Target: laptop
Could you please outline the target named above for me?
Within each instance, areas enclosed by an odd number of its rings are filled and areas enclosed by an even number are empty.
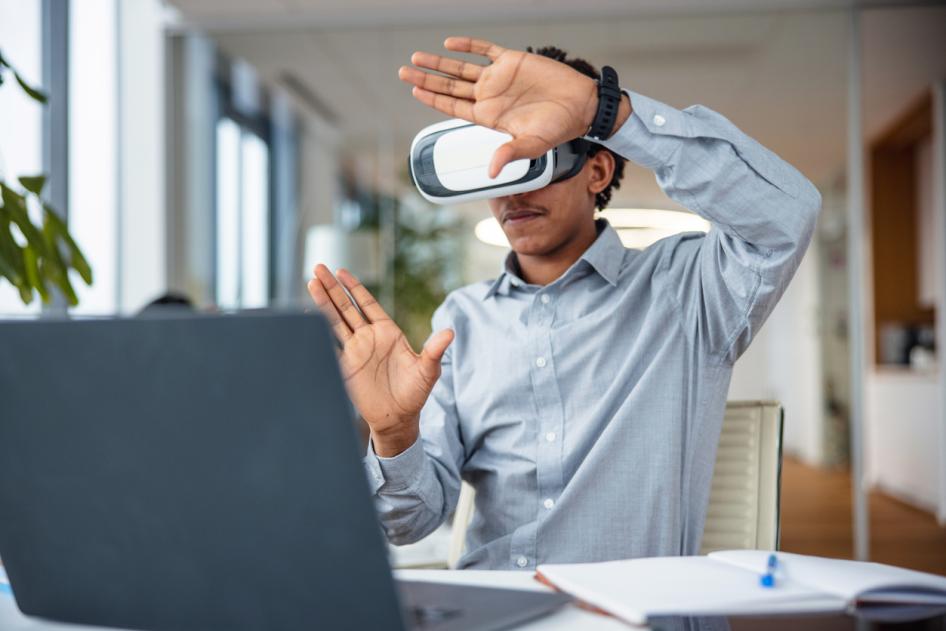
[[[134,319],[6,322],[0,326],[0,554],[19,608],[25,614],[66,622],[131,629],[174,631],[341,629],[500,629],[543,615],[568,600],[560,594],[419,583],[395,583],[388,561],[386,545],[370,495],[352,412],[337,366],[334,341],[324,320],[316,314],[257,313],[206,316],[180,313]]]

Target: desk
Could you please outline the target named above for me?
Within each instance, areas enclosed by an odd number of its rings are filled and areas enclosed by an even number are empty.
[[[534,580],[530,572],[505,571],[501,572],[485,571],[415,570],[397,570],[395,576],[410,580],[439,581],[457,584],[479,585],[543,591],[549,589]],[[579,629],[590,631],[627,631],[628,627],[613,619],[588,612],[570,604],[552,615],[520,627],[524,631],[572,631]],[[0,629],[5,631],[115,631],[102,628],[55,623],[24,616],[17,608],[12,595],[0,592]],[[0,578],[4,577],[0,567]]]
[[[548,589],[532,579],[531,573],[525,572],[450,571],[446,570],[401,570],[394,573],[399,577],[412,580],[441,581],[458,584],[481,585],[522,589],[543,590]],[[612,619],[585,611],[570,605],[552,615],[520,627],[524,631],[572,631],[579,629],[590,631],[627,631],[628,627]],[[20,613],[11,595],[0,592],[0,629],[6,631],[115,631],[94,627],[61,624],[27,617]]]
[[[763,628],[773,631],[805,629],[809,631],[861,631],[869,629],[897,629],[898,625],[880,626],[863,623],[849,616],[788,617],[731,619],[728,624],[724,619],[671,619],[658,622],[653,628],[666,631],[747,631]],[[529,572],[500,571],[398,570],[394,575],[407,580],[420,580],[540,591],[548,589],[534,580]],[[614,619],[583,610],[573,605],[568,605],[551,615],[519,627],[523,631],[625,631],[643,628],[627,626]],[[55,623],[23,616],[19,611],[11,595],[0,592],[0,629],[8,631],[115,631],[102,628]],[[940,616],[923,622],[908,623],[902,629],[946,630],[946,616]]]

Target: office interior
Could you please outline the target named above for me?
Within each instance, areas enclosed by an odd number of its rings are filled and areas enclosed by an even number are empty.
[[[0,51],[24,78],[48,91],[51,103],[41,108],[8,81],[0,87],[0,172],[5,180],[44,172],[50,179],[45,195],[67,223],[95,273],[91,286],[74,278],[79,305],[68,308],[60,298],[26,304],[10,284],[0,279],[0,312],[3,318],[31,318],[66,311],[75,316],[132,315],[167,292],[187,296],[201,311],[312,307],[304,285],[316,261],[351,269],[374,291],[417,348],[430,332],[430,315],[451,289],[497,276],[508,248],[484,201],[438,208],[425,201],[410,184],[406,157],[413,135],[443,117],[417,104],[396,73],[414,50],[438,51],[446,35],[470,33],[512,47],[555,45],[594,64],[615,66],[625,87],[680,108],[699,103],[710,106],[796,167],[819,188],[824,205],[811,246],[780,303],[734,371],[729,400],[777,400],[784,408],[780,548],[787,551],[879,561],[946,575],[946,372],[943,365],[946,282],[946,6],[936,2],[843,2],[839,0],[613,1],[514,3],[486,0],[477,3],[361,0],[0,0]],[[651,173],[631,163],[606,215],[629,247],[642,247],[681,229],[653,211],[687,211],[662,194]],[[423,557],[440,553],[449,535],[444,528],[414,551]]]

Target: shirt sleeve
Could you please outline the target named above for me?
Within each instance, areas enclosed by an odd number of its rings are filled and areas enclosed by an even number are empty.
[[[448,347],[441,361],[441,374],[421,412],[419,438],[411,447],[394,457],[386,458],[376,455],[370,442],[364,460],[370,485],[382,525],[389,540],[398,546],[417,541],[434,531],[455,510],[460,490],[460,472],[464,452],[460,436],[453,386],[452,348]],[[435,332],[450,326],[443,304],[433,316],[433,328]]]
[[[631,100],[633,113],[613,136],[602,144],[620,155],[654,171],[658,184],[669,197],[708,220],[712,227],[708,234],[696,233],[668,238],[652,247],[658,248],[662,275],[692,337],[719,361],[732,362],[741,354],[782,295],[809,244],[821,205],[821,196],[811,182],[789,164],[751,138],[718,113],[699,105],[680,110],[633,92],[626,92]]]

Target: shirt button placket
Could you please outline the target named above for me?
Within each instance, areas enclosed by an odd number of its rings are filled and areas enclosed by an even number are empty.
[[[540,293],[533,304],[534,323],[538,324],[535,338],[534,375],[533,381],[537,386],[536,398],[539,423],[537,437],[540,442],[536,461],[538,488],[536,517],[540,524],[551,511],[555,504],[555,499],[560,491],[558,484],[561,469],[560,454],[561,450],[557,442],[559,431],[559,419],[558,402],[560,398],[554,367],[553,348],[551,338],[551,325],[554,318],[553,296],[549,293]]]

